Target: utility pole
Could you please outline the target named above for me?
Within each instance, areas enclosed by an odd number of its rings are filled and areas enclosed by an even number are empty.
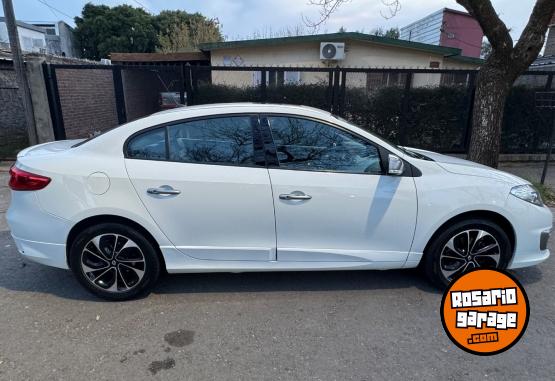
[[[4,12],[10,45],[14,68],[16,74],[20,95],[23,101],[24,110],[27,132],[30,145],[34,145],[38,143],[35,125],[33,109],[30,91],[28,84],[27,75],[23,60],[18,34],[16,21],[13,8],[12,0],[2,0]]]

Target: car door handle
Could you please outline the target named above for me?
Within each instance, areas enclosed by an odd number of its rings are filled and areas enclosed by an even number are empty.
[[[296,191],[289,194],[280,194],[279,197],[282,200],[309,200],[313,197],[304,193],[299,191]]]
[[[155,188],[151,188],[147,189],[147,193],[149,194],[156,195],[178,195],[182,192],[179,190],[174,189],[170,186],[160,186],[162,187]]]

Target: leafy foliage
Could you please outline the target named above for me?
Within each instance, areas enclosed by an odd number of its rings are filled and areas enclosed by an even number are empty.
[[[196,48],[200,43],[207,42],[216,42],[223,41],[223,37],[221,33],[221,26],[218,19],[209,19],[198,13],[191,14],[180,10],[164,10],[158,15],[153,17],[153,24],[156,30],[158,38],[158,45],[161,51],[166,52],[174,52],[182,50]]]
[[[400,37],[400,32],[399,28],[395,27],[394,27],[387,29],[382,28],[384,27],[379,27],[374,29],[370,32],[370,33],[377,36],[390,38],[395,39],[399,39]]]
[[[400,87],[384,87],[370,92],[365,88],[346,88],[344,111],[343,117],[352,123],[395,143],[400,143],[400,135],[403,125],[408,146],[442,152],[465,153],[470,120],[468,92],[465,86],[414,87],[410,90],[406,109],[403,113],[404,88]],[[502,137],[502,153],[532,153],[545,152],[547,145],[551,123],[547,114],[535,108],[534,102],[536,89],[522,86],[514,87],[507,100]],[[293,84],[266,88],[265,102],[306,105],[326,110],[330,109],[330,95],[327,82],[315,84]],[[194,94],[194,104],[226,102],[260,102],[264,100],[259,86],[241,87],[203,83]]]
[[[110,52],[154,52],[156,43],[156,34],[152,22],[151,16],[141,8],[135,8],[128,5],[122,5],[111,8],[104,5],[94,5],[88,2],[83,9],[81,17],[76,17],[75,37],[83,58],[96,60],[107,57]]]
[[[75,17],[76,26],[75,31],[76,42],[83,58],[95,60],[107,57],[112,52],[134,52],[143,53],[154,52],[158,46],[163,52],[172,52],[195,48],[202,42],[209,42],[222,41],[221,26],[217,19],[209,19],[198,13],[190,14],[184,11],[162,11],[159,15],[153,16],[142,9],[126,5],[112,7],[87,3],[83,8],[81,17]]]

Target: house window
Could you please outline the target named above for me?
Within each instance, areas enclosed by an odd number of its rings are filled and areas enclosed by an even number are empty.
[[[468,78],[468,74],[464,73],[445,73],[441,75],[441,85],[444,86],[451,86],[466,85],[467,83]]]
[[[297,71],[275,71],[271,70],[266,72],[266,85],[271,87],[272,86],[295,85],[302,83],[301,78],[301,73]],[[253,73],[253,85],[258,87],[261,83],[261,72],[257,71]]]
[[[406,73],[386,72],[378,72],[374,73],[367,73],[367,90],[369,91],[386,87],[400,87],[404,86],[406,79]]]
[[[288,85],[295,84],[300,84],[301,82],[301,77],[300,72],[296,71],[297,72],[284,72],[284,84]]]

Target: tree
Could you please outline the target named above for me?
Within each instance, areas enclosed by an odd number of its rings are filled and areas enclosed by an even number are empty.
[[[141,8],[137,8],[127,5],[118,6],[111,8],[104,5],[94,5],[88,2],[83,9],[81,17],[75,17],[76,28],[75,37],[83,58],[96,60],[106,57],[112,52],[154,52],[157,47],[164,52],[171,52],[196,48],[200,43],[222,41],[221,26],[217,19],[209,19],[198,13],[190,14],[184,11],[163,11],[156,16],[152,16]]]
[[[377,36],[384,37],[394,39],[399,39],[400,37],[400,32],[399,28],[395,27],[386,30],[381,27],[379,27],[374,29],[369,33]]]
[[[223,41],[223,37],[221,33],[221,26],[218,19],[209,19],[198,13],[191,14],[184,11],[178,10],[171,11],[165,10],[153,18],[153,24],[156,30],[158,38],[158,45],[161,50],[166,52],[197,48],[199,44],[206,42],[216,42]]]
[[[492,48],[491,53],[482,66],[477,77],[476,90],[472,120],[472,131],[468,159],[497,168],[500,148],[500,139],[505,103],[511,88],[518,76],[528,69],[531,64],[537,57],[543,46],[549,22],[555,10],[555,0],[536,0],[535,4],[528,22],[516,44],[513,41],[508,29],[496,12],[490,0],[455,0],[461,5],[478,21]],[[310,25],[320,26],[326,20],[343,4],[350,0],[310,0],[311,3],[320,6],[320,19]],[[400,8],[399,0],[382,0],[390,9],[392,17]]]
[[[157,40],[155,30],[152,24],[151,16],[141,8],[135,8],[128,5],[122,5],[111,8],[104,5],[94,5],[88,2],[83,9],[81,17],[75,17],[75,38],[83,58],[98,60],[106,57],[112,52],[154,52]]]
[[[480,52],[481,58],[486,59],[489,57],[492,51],[492,48],[490,43],[486,40],[485,39],[482,43],[481,50],[481,54]]]
[[[177,52],[185,50],[191,48],[191,41],[190,37],[189,28],[184,24],[177,24],[170,27],[172,31],[168,30],[165,34],[158,34],[158,45],[159,49],[162,53],[166,53]]]

